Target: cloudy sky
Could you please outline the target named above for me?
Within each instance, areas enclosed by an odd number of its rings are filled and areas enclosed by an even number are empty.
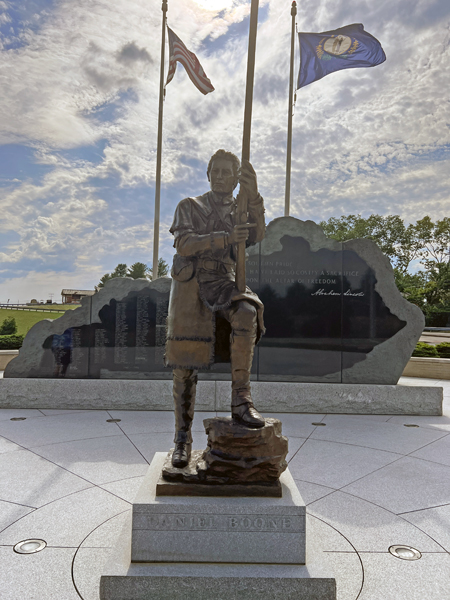
[[[161,25],[161,0],[0,0],[0,115],[0,303],[47,299],[52,292],[57,300],[63,287],[90,289],[120,262],[152,262],[154,192]],[[398,214],[410,222],[429,214],[434,220],[449,214],[450,154],[450,74],[450,3],[446,0],[353,0],[301,0],[298,17],[298,31],[325,31],[353,23],[364,23],[365,29],[380,40],[388,58],[380,67],[339,71],[298,91],[294,118],[291,216],[318,221],[343,214]],[[240,154],[241,145],[250,0],[169,0],[168,23],[191,50],[196,53],[216,89],[205,97],[190,82],[181,65],[167,88],[164,117],[160,255],[170,262],[173,251],[169,229],[176,204],[185,196],[203,194],[208,188],[205,172],[209,157],[220,146]],[[290,0],[260,0],[251,151],[266,209],[267,220],[283,215],[290,41]]]

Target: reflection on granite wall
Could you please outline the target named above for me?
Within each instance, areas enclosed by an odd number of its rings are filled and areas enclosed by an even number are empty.
[[[253,378],[262,381],[290,381],[368,383],[396,383],[404,368],[423,329],[424,321],[421,311],[402,298],[395,285],[392,268],[377,246],[369,240],[354,240],[342,243],[326,238],[321,228],[310,221],[304,222],[291,217],[283,217],[270,222],[264,241],[248,250],[247,279],[249,287],[259,295],[265,306],[266,334],[256,349],[252,372]],[[30,330],[18,357],[9,363],[4,377],[159,379],[171,378],[171,371],[163,366],[165,327],[171,280],[165,277],[153,282],[125,278],[112,280],[94,296],[84,299],[81,307],[54,321],[41,321]],[[199,375],[201,379],[230,379],[230,366],[217,356],[212,370]]]
[[[49,378],[58,377],[73,378],[160,379],[171,378],[171,370],[164,367],[165,328],[171,280],[166,277],[153,282],[126,278],[113,280],[95,295],[83,300],[82,307],[68,312],[57,320],[40,322],[31,329],[15,363],[5,373],[5,377],[34,377]]]
[[[354,240],[342,243],[326,238],[321,228],[311,221],[303,222],[291,216],[273,220],[268,226],[265,240],[259,245],[250,249],[247,270],[247,284],[259,295],[265,306],[265,322],[267,330],[256,352],[257,378],[262,381],[280,381],[396,383],[414,348],[423,328],[423,315],[419,309],[405,301],[396,288],[390,263],[377,246],[369,240]]]

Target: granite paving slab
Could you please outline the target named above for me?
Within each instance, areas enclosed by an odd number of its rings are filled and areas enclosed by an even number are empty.
[[[336,552],[357,554],[356,550],[350,541],[337,529],[320,516],[312,514],[308,508],[306,519],[307,541],[307,546],[314,551],[315,543],[320,540],[320,544],[326,553]],[[359,576],[362,578],[362,571]]]
[[[288,415],[285,413],[274,413],[270,412],[263,415],[266,418],[274,418],[280,420],[282,423],[282,434],[290,438],[294,437],[303,438],[309,437],[316,427],[312,423],[323,420],[323,414],[292,414]]]
[[[63,467],[95,484],[102,484],[128,477],[144,475],[148,467],[147,461],[128,438],[119,431],[120,435],[87,439],[39,446],[33,449],[35,453]],[[116,433],[119,429],[113,428]]]
[[[413,561],[401,560],[388,553],[360,553],[364,569],[364,586],[358,600],[448,600],[450,587],[450,555],[446,553],[424,554],[421,559]]]
[[[137,476],[110,482],[103,484],[101,484],[101,488],[112,493],[128,502],[132,503],[141,485],[144,476]]]
[[[382,508],[371,503],[342,492],[336,492],[310,504],[308,508],[308,512],[323,519],[332,526],[336,528],[350,541],[357,551],[386,552],[391,545],[404,544],[416,548],[421,552],[445,552],[444,548],[423,532],[400,517]]]
[[[369,422],[359,419],[350,419],[342,415],[327,415],[323,420],[325,427],[317,427],[311,435],[311,439],[324,440],[383,450],[406,455],[421,447],[442,437],[445,433],[439,431],[422,428],[408,428],[389,423]]]
[[[79,546],[79,548],[114,548],[117,539],[126,523],[130,523],[132,507],[130,504],[126,509],[121,511],[114,515],[99,521],[97,525],[85,538]]]
[[[104,569],[104,566],[110,556],[111,548],[85,548],[81,547],[77,551],[74,559],[72,571],[74,584],[82,600],[100,600],[99,582]]]
[[[129,503],[99,488],[90,488],[54,501],[21,518],[0,533],[0,545],[8,545],[13,546],[24,539],[31,538],[44,539],[50,547],[77,547],[92,530],[101,522],[129,508]]]
[[[121,419],[119,426],[125,433],[135,435],[135,434],[161,432],[169,432],[173,435],[175,423],[173,411],[121,411],[113,410],[109,412],[112,418],[117,418]],[[204,432],[203,420],[207,418],[215,417],[217,413],[195,410],[194,419],[192,426],[193,431]]]
[[[450,554],[450,503],[443,506],[405,513],[400,514],[402,518],[424,531],[438,543],[446,549]]]
[[[38,425],[35,419],[28,419],[24,421],[0,421],[0,434],[26,448],[33,447],[46,444],[114,435],[119,433],[113,423],[108,423],[109,416],[106,411],[95,411],[93,412],[82,412],[69,415],[48,416],[39,418]]]
[[[411,454],[411,456],[450,466],[450,433],[439,439],[419,449]]]
[[[36,509],[14,503],[0,500],[0,533],[7,527],[11,525],[11,524],[34,511]]]
[[[11,452],[19,450],[23,450],[24,449],[20,446],[0,436],[0,454]]]
[[[302,445],[306,442],[306,438],[294,437],[290,436],[292,437],[288,437],[288,453],[286,457],[287,462],[289,463],[290,459],[296,454]],[[285,435],[284,431],[283,430],[283,435]]]
[[[290,461],[289,465],[292,474],[295,479],[307,481],[334,488],[340,488],[398,459],[400,455],[379,450],[318,440],[308,439]]]
[[[174,416],[173,411],[128,411],[110,410],[108,412],[111,418],[117,419],[121,419],[120,426],[123,431],[130,435],[154,433],[167,432],[172,432],[174,429]]]
[[[308,505],[313,502],[319,499],[335,492],[336,490],[333,488],[320,485],[308,482],[294,478],[306,505]]]
[[[0,421],[7,421],[15,417],[20,417],[31,418],[40,417],[44,416],[42,411],[37,409],[27,409],[13,408],[9,409],[5,408],[0,410]]]
[[[91,483],[82,478],[75,475],[47,460],[42,458],[27,450],[21,450],[0,455],[0,472],[2,476],[0,480],[0,499],[36,508],[60,498],[93,486]]]
[[[388,421],[391,424],[402,426],[406,424],[415,424],[422,428],[440,430],[446,432],[450,432],[450,417],[446,416],[435,417],[419,416],[391,416]]]
[[[387,422],[391,419],[392,415],[384,414],[348,414],[344,417],[350,422],[354,420],[361,420],[369,422],[367,423],[374,422]],[[322,418],[325,419],[324,415],[321,415]],[[342,416],[344,415],[332,415],[335,416]],[[404,416],[398,418],[405,418]],[[331,415],[326,415],[327,417]]]
[[[387,509],[396,514],[427,508],[448,503],[450,498],[450,467],[432,462],[410,457],[404,457],[399,460],[348,485],[341,490],[367,500]]]
[[[38,410],[44,415],[49,416],[68,415],[85,412],[91,414],[98,412],[103,414],[104,412],[103,410],[95,411],[97,410],[87,409],[70,410],[66,409],[47,409],[43,408]]]
[[[306,521],[307,527],[307,561],[309,544],[313,545],[319,543],[325,549],[326,561],[329,563],[331,571],[336,578],[337,600],[356,600],[361,589],[362,589],[364,576],[361,561],[355,549],[349,541],[335,528],[325,521],[307,513]]]
[[[162,432],[134,434],[129,434],[129,438],[139,451],[145,458],[148,462],[150,464],[153,459],[155,452],[162,451],[168,452],[174,445],[173,438],[175,434],[171,431],[162,433]],[[193,431],[194,447],[197,445],[197,434]],[[199,437],[206,439],[204,434]]]
[[[357,600],[362,589],[363,585],[363,568],[359,557],[357,553],[338,552],[326,552],[325,554],[331,570],[335,575],[337,583],[337,600]]]
[[[5,600],[80,600],[80,597],[76,591],[72,581],[71,570],[72,561],[76,548],[46,548],[41,552],[30,555],[22,555],[13,552],[11,548],[0,547],[0,560],[2,567],[0,571],[0,589]]]

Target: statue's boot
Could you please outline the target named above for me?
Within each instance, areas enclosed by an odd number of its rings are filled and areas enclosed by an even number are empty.
[[[265,420],[255,408],[252,400],[250,388],[250,376],[256,337],[245,335],[237,335],[235,331],[231,336],[231,342],[230,346],[231,356],[232,390],[232,399],[231,406],[232,418],[241,424],[251,428],[260,428],[265,426]]]
[[[174,369],[173,374],[173,391],[174,403],[175,425],[175,435],[174,439],[175,447],[172,457],[172,465],[178,468],[182,468],[188,465],[191,454],[192,440],[191,427],[194,416],[194,410],[197,381],[197,372],[192,370],[182,369]]]

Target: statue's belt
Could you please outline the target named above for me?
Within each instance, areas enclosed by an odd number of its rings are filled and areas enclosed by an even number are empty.
[[[234,272],[235,266],[234,264],[224,263],[220,261],[212,259],[203,259],[199,258],[197,264],[197,269],[201,269],[207,271],[212,271],[221,273],[225,274],[227,273]]]

